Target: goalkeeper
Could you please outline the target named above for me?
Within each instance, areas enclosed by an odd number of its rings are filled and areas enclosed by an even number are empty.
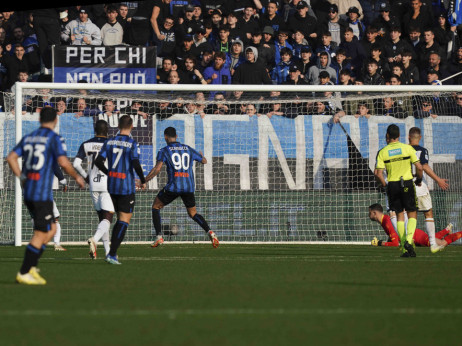
[[[369,206],[369,217],[371,221],[375,221],[381,224],[382,228],[389,237],[388,241],[378,240],[375,236],[371,243],[372,246],[383,246],[398,247],[400,244],[400,239],[390,219],[390,216],[384,214],[382,205],[376,203]],[[451,233],[453,225],[449,223],[446,228],[435,234],[436,242],[439,246],[445,247],[462,237],[462,232]],[[417,228],[416,228],[413,239],[416,246],[430,247],[430,243],[428,235],[423,231]]]

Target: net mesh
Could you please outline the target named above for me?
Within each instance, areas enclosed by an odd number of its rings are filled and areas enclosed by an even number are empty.
[[[171,125],[177,129],[180,141],[203,152],[209,164],[195,164],[196,206],[222,241],[302,241],[365,242],[380,234],[379,227],[368,219],[368,206],[377,202],[385,205],[385,199],[376,186],[373,171],[377,151],[385,145],[385,130],[390,123],[399,124],[402,142],[407,142],[407,133],[413,125],[422,129],[422,145],[429,150],[431,167],[440,177],[449,179],[450,191],[444,192],[427,178],[431,193],[437,231],[452,221],[456,232],[461,222],[462,183],[460,174],[462,151],[461,93],[432,91],[416,93],[314,92],[194,92],[132,92],[85,90],[26,89],[23,96],[22,121],[23,135],[38,127],[38,113],[42,107],[51,105],[58,110],[59,122],[56,130],[66,141],[69,157],[72,162],[81,143],[93,137],[93,125],[99,118],[108,121],[111,136],[116,134],[119,117],[128,113],[134,120],[133,138],[140,144],[142,166],[146,175],[155,164],[156,153],[165,145],[163,130]],[[68,192],[62,192],[56,180],[54,186],[55,200],[61,216],[62,242],[85,242],[94,232],[99,222],[87,188],[81,191],[71,179]],[[150,182],[147,190],[137,192],[135,211],[125,240],[131,242],[152,240],[151,205],[158,191],[168,180],[163,169],[159,176]],[[204,231],[189,218],[181,200],[177,199],[161,211],[164,233],[167,239],[179,241],[196,241],[207,240]],[[0,243],[14,242],[14,180],[5,160],[1,176]],[[5,113],[1,113],[0,131],[4,159],[15,144],[14,94],[4,94]],[[23,206],[23,242],[30,238],[30,217]],[[423,217],[419,215],[418,228],[424,229]]]

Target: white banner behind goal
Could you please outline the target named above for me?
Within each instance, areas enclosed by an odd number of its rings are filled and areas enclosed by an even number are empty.
[[[401,128],[401,142],[407,142],[407,132],[415,125],[422,130],[423,140],[421,144],[429,150],[431,166],[439,176],[449,179],[451,189],[445,193],[427,179],[431,191],[437,228],[443,228],[451,221],[459,231],[462,183],[459,172],[462,160],[462,120],[455,111],[459,88],[440,86],[436,95],[434,86],[418,92],[393,87],[393,93],[388,86],[377,89],[352,86],[345,95],[345,87],[300,87],[296,89],[277,86],[250,86],[239,99],[239,86],[220,86],[220,90],[207,86],[182,86],[174,91],[164,85],[152,86],[143,93],[133,91],[134,85],[116,91],[117,86],[93,85],[32,84],[27,82],[16,90],[16,105],[13,106],[14,95],[5,95],[6,113],[0,113],[0,129],[4,159],[22,134],[30,132],[38,126],[39,98],[45,95],[50,105],[64,99],[67,108],[59,117],[59,124],[56,130],[66,141],[69,158],[73,160],[81,143],[93,136],[93,125],[99,118],[108,121],[111,135],[117,132],[118,116],[129,114],[134,120],[133,138],[140,144],[142,165],[146,175],[154,165],[157,151],[165,145],[163,130],[169,126],[176,127],[180,141],[203,152],[209,163],[195,166],[197,208],[223,241],[261,242],[366,242],[380,234],[379,226],[368,220],[367,207],[374,202],[384,203],[384,197],[377,189],[372,173],[377,151],[385,145],[385,134],[388,124],[395,123]],[[79,190],[72,181],[69,192],[64,193],[58,189],[53,193],[61,216],[62,242],[83,242],[93,233],[98,221],[87,190]],[[2,204],[0,243],[20,243],[30,237],[30,220],[21,200],[21,193],[4,161],[0,176]],[[152,240],[151,205],[158,191],[166,182],[166,175],[164,171],[148,185],[148,191],[138,192],[135,211],[126,240],[130,242],[147,242]],[[179,198],[161,212],[166,239],[181,241],[195,241],[206,240],[202,229],[189,219]],[[104,105],[108,99],[114,103],[116,111],[108,112]],[[427,115],[422,110],[424,104],[432,104],[434,110]],[[364,104],[369,110],[369,115],[355,113]],[[87,110],[79,109],[79,98],[85,98]],[[21,117],[14,117],[12,109],[23,109]],[[133,101],[140,101],[141,109],[130,108]],[[92,89],[86,94],[74,90]],[[417,227],[425,228],[420,218]]]

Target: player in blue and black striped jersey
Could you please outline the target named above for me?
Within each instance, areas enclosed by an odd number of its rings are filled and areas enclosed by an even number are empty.
[[[34,233],[26,249],[23,263],[16,277],[16,281],[21,284],[38,285],[46,284],[46,280],[41,277],[36,268],[40,257],[45,249],[45,245],[50,241],[56,231],[53,214],[53,201],[52,184],[54,176],[53,167],[56,161],[70,176],[74,178],[82,189],[85,185],[83,178],[77,174],[66,156],[66,147],[63,139],[53,131],[57,123],[56,110],[50,107],[44,107],[40,113],[40,128],[25,136],[21,140],[9,154],[7,158],[8,164],[15,175],[20,178],[23,184],[23,190],[25,203],[34,221]],[[24,159],[23,170],[20,169],[18,161],[19,156]]]
[[[95,165],[108,177],[107,180],[108,191],[111,196],[117,217],[117,221],[114,226],[112,232],[110,249],[109,253],[106,257],[106,261],[111,264],[120,264],[117,257],[117,250],[123,240],[132,216],[135,204],[135,171],[144,187],[145,187],[145,177],[139,160],[140,154],[140,150],[137,142],[129,136],[133,128],[133,121],[130,116],[124,115],[119,120],[119,128],[120,132],[114,137],[109,138],[104,144],[99,153],[95,161]],[[104,164],[107,159],[107,168]]]
[[[158,193],[152,207],[152,219],[156,234],[156,239],[151,247],[157,247],[164,243],[161,230],[161,223],[160,210],[178,197],[181,197],[186,208],[189,216],[204,229],[212,243],[213,247],[218,247],[219,243],[217,236],[210,228],[203,216],[197,213],[195,202],[195,184],[193,172],[193,166],[194,160],[206,165],[207,161],[203,155],[187,145],[177,141],[177,134],[175,128],[169,127],[164,130],[164,135],[167,145],[158,152],[155,166],[150,172],[146,178],[146,182],[152,179],[159,174],[162,167],[165,163],[167,171],[168,179],[167,185]]]

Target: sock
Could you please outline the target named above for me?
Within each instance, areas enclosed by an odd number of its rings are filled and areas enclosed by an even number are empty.
[[[24,258],[20,271],[21,274],[25,274],[29,272],[31,267],[33,266],[37,266],[38,260],[40,256],[40,252],[41,250],[36,248],[30,244],[28,244],[26,248]]]
[[[196,213],[192,219],[204,229],[204,231],[208,233],[210,230],[210,228],[206,220],[200,214]]]
[[[426,231],[429,237],[430,245],[432,246],[436,246],[435,233],[435,228],[434,219],[432,218],[427,218],[426,217],[425,222]]]
[[[391,216],[390,219],[391,222],[395,230],[397,230],[397,219],[396,214],[395,216]]]
[[[105,233],[109,233],[110,224],[109,220],[105,219],[102,219],[99,224],[98,223],[97,229],[93,237],[95,242],[97,242],[102,238]]]
[[[106,257],[110,250],[110,246],[109,231],[105,233],[104,233],[101,239],[102,239],[103,244],[105,251]]]
[[[397,231],[400,238],[400,248],[403,252],[405,251],[403,246],[405,241],[405,230],[404,221],[397,221]]]
[[[42,245],[41,250],[40,248],[39,259],[41,257],[46,248],[46,245]]]
[[[448,244],[448,245],[455,241],[456,241],[462,237],[462,232],[458,232],[451,234],[447,235],[444,239]]]
[[[445,236],[449,234],[449,230],[445,229],[442,230],[435,234],[435,238],[439,239],[443,239]]]
[[[152,220],[153,224],[156,234],[156,236],[158,236],[162,234],[161,225],[161,221],[160,210],[158,209],[154,209],[153,207],[152,212]]]
[[[56,245],[60,245],[61,231],[61,227],[59,222],[56,222],[56,232],[53,238],[54,244]]]
[[[417,221],[417,219],[415,218],[409,218],[407,226],[407,233],[406,240],[407,240],[409,244],[413,245],[414,243],[414,239],[413,239],[416,227]]]
[[[129,224],[125,222],[118,220],[114,226],[112,232],[111,242],[110,247],[109,255],[112,256],[116,256],[116,252],[124,238],[126,232]]]

